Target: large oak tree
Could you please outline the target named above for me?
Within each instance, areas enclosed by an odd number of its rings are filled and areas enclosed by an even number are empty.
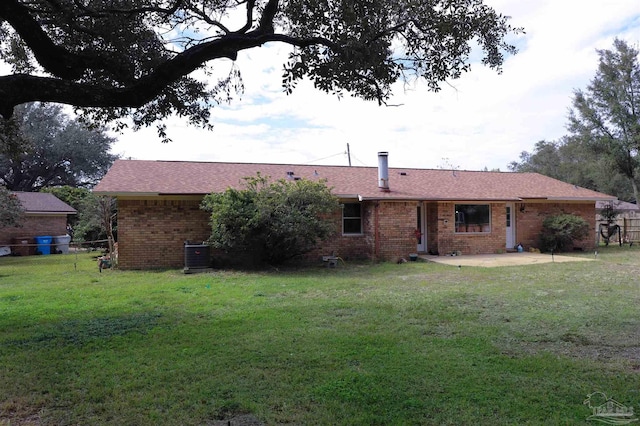
[[[44,187],[68,185],[74,187],[92,187],[102,178],[117,156],[109,153],[111,146],[115,140],[107,135],[101,128],[88,128],[82,123],[64,113],[61,105],[49,104],[31,103],[17,107],[12,120],[5,122],[0,121],[0,184],[14,191],[37,191]]]
[[[477,0],[102,0],[1,0],[0,5],[0,59],[12,67],[12,73],[0,77],[0,115],[10,118],[16,105],[34,101],[55,102],[76,106],[85,117],[103,122],[133,117],[134,127],[149,125],[171,114],[187,117],[193,123],[207,125],[211,106],[233,95],[241,86],[239,70],[231,66],[222,78],[212,82],[194,77],[195,70],[219,71],[221,60],[235,60],[240,52],[274,42],[288,44],[293,48],[284,69],[283,85],[289,92],[301,78],[310,78],[318,89],[331,93],[351,95],[383,103],[390,98],[392,84],[401,79],[423,78],[432,90],[438,90],[440,82],[458,77],[469,69],[472,50],[476,47],[483,52],[482,63],[500,71],[506,53],[515,53],[515,47],[507,42],[510,36],[522,31],[509,25],[509,18]]]

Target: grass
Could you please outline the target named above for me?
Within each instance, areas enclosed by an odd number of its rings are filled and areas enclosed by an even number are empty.
[[[498,268],[460,268],[420,262],[401,264],[347,264],[335,269],[317,268],[251,273],[232,271],[187,275],[178,271],[134,272],[107,270],[100,273],[90,254],[0,259],[0,425],[28,424],[207,425],[247,413],[267,424],[446,425],[584,424],[590,410],[583,403],[587,394],[599,390],[626,406],[640,407],[640,283],[640,248],[610,246],[599,250],[597,261]]]

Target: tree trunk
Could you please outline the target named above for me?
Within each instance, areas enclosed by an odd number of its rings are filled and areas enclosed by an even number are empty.
[[[636,180],[633,178],[630,179],[634,195],[634,197],[636,205],[640,205],[639,200],[638,186]]]

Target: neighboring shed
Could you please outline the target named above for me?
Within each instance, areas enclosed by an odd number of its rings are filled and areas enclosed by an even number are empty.
[[[119,266],[124,269],[136,269],[184,266],[183,241],[205,241],[210,235],[209,216],[199,208],[204,194],[223,191],[229,187],[242,187],[243,177],[259,174],[276,179],[325,179],[343,206],[330,220],[335,222],[336,236],[320,243],[311,257],[334,254],[343,258],[365,258],[379,260],[393,260],[414,253],[452,253],[473,254],[505,252],[522,243],[526,248],[537,247],[542,221],[549,215],[567,213],[579,215],[590,224],[591,234],[575,246],[586,249],[595,246],[595,202],[616,199],[611,196],[575,186],[535,173],[524,173],[388,168],[387,153],[379,153],[379,168],[334,166],[117,160],[94,190],[95,194],[115,196],[118,200],[119,252]]]
[[[21,202],[25,215],[20,227],[8,227],[0,229],[0,246],[13,246],[12,251],[22,255],[31,254],[35,251],[33,247],[27,246],[34,243],[33,238],[37,236],[57,236],[67,234],[67,223],[68,215],[77,214],[76,210],[50,193],[30,192],[13,192]]]

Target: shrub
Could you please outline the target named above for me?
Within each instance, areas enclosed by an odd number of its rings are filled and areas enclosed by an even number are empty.
[[[569,214],[561,214],[548,217],[543,221],[543,226],[541,236],[541,246],[544,251],[553,251],[557,252],[566,250],[573,247],[574,240],[580,240],[588,236],[589,230],[589,225],[582,217]]]
[[[334,230],[333,224],[323,219],[327,214],[337,210],[339,206],[337,200],[323,181],[316,182],[308,180],[280,180],[270,183],[268,179],[259,174],[255,177],[245,178],[247,188],[240,190],[229,188],[223,193],[208,194],[203,201],[202,208],[211,213],[212,234],[210,240],[211,245],[232,254],[248,255],[254,263],[280,264],[291,258],[307,252],[314,248],[319,240],[327,238]]]

